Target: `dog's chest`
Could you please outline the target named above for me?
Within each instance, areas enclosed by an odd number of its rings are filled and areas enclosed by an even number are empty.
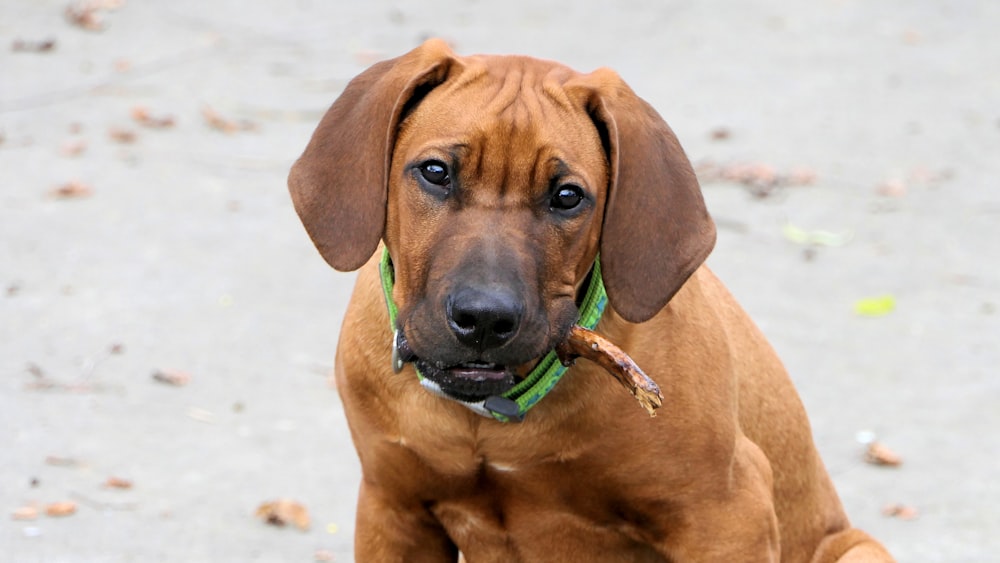
[[[602,561],[664,561],[650,545],[662,538],[666,503],[656,498],[630,498],[624,485],[600,470],[590,470],[578,461],[559,461],[554,459],[535,464],[510,460],[494,461],[484,459],[476,472],[461,479],[452,479],[449,491],[431,506],[431,511],[469,561],[552,561],[575,560],[580,553],[592,554]]]

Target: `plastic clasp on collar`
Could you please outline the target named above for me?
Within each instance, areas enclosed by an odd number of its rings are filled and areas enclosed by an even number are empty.
[[[398,328],[393,332],[392,343],[392,348],[391,359],[393,372],[399,374],[403,368],[404,361],[400,352],[400,345],[399,330]]]
[[[516,401],[500,396],[490,396],[483,402],[483,407],[490,412],[503,417],[512,422],[522,422],[524,418],[524,414],[522,413],[519,405]]]

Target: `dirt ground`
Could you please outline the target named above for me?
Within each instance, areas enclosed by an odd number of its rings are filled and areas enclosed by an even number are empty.
[[[903,562],[1000,562],[1000,351],[1000,33],[1000,3],[987,1],[863,0],[574,3],[516,0],[501,2],[231,2],[97,0],[67,19],[66,0],[0,0],[0,441],[0,559],[7,561],[350,561],[358,467],[337,395],[327,379],[353,276],[330,271],[309,242],[289,202],[284,178],[319,118],[349,79],[377,60],[402,53],[429,36],[444,36],[462,53],[511,52],[561,60],[580,70],[613,67],[669,120],[698,169],[721,236],[709,263],[757,320],[786,362],[811,415],[816,439],[853,522],[878,536]],[[261,502],[293,498],[310,512],[309,530],[269,526],[253,516]],[[863,462],[861,441],[873,437],[903,458],[902,466],[882,467]],[[72,515],[45,516],[47,505],[67,501],[77,504]]]

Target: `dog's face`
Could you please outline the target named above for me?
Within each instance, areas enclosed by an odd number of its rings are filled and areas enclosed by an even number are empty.
[[[387,219],[384,237],[396,272],[395,300],[399,308],[398,325],[425,376],[437,382],[445,392],[460,398],[476,399],[504,392],[514,381],[513,372],[539,358],[561,341],[577,318],[576,297],[581,284],[597,254],[608,180],[607,157],[596,126],[582,103],[557,86],[567,69],[554,64],[540,68],[537,61],[517,58],[500,68],[483,61],[468,61],[464,72],[430,91],[402,120],[395,143],[389,175]]]
[[[326,114],[288,179],[297,212],[324,258],[338,270],[354,270],[366,262],[383,239],[394,264],[398,327],[422,372],[456,398],[477,399],[504,392],[529,365],[557,345],[577,318],[576,297],[599,251],[611,309],[630,322],[643,322],[658,312],[711,251],[715,233],[689,162],[666,123],[610,70],[583,75],[556,63],[521,57],[457,57],[443,42],[432,40],[400,57],[379,63],[355,78]]]

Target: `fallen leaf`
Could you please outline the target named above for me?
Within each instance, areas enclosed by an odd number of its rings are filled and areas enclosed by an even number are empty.
[[[12,51],[17,52],[29,52],[38,53],[47,52],[53,50],[56,45],[56,41],[52,39],[37,40],[31,41],[29,40],[15,39],[12,45]]]
[[[67,157],[75,157],[81,155],[87,149],[87,143],[81,139],[76,139],[74,140],[68,141],[62,144],[60,148],[60,155]]]
[[[63,467],[78,467],[82,465],[78,459],[66,457],[54,456],[46,456],[45,462],[47,465]]]
[[[130,112],[132,119],[144,127],[157,129],[173,127],[175,123],[174,117],[169,115],[164,116],[154,117],[146,107],[142,106],[134,106]]]
[[[913,29],[905,29],[902,35],[902,40],[904,44],[911,45],[915,45],[919,44],[923,41],[923,37],[921,33],[917,30]]]
[[[70,23],[83,29],[91,31],[101,31],[104,27],[104,23],[101,17],[98,13],[100,6],[95,2],[87,0],[82,0],[69,5],[65,10],[65,16]]]
[[[240,131],[248,131],[256,129],[256,124],[247,120],[234,120],[225,118],[208,105],[202,107],[202,115],[206,122],[211,128],[230,134]]]
[[[721,165],[711,161],[699,161],[695,167],[695,171],[700,181],[704,183],[719,182],[733,182],[741,184],[749,188],[752,195],[758,198],[765,198],[771,195],[776,189],[791,186],[809,185],[815,183],[818,176],[815,170],[807,167],[797,167],[788,172],[780,172],[770,165],[762,163],[733,163]]]
[[[907,186],[902,180],[896,179],[890,179],[880,184],[877,188],[877,193],[882,196],[898,198],[906,195],[907,191]]]
[[[135,142],[137,137],[136,133],[132,130],[114,127],[111,127],[108,132],[109,136],[113,141],[124,144],[130,144]]]
[[[310,519],[307,509],[298,502],[288,499],[280,499],[275,501],[263,503],[256,510],[255,515],[269,524],[280,527],[288,524],[292,524],[304,531],[309,529]]]
[[[877,441],[869,443],[864,455],[864,460],[868,463],[875,465],[896,467],[902,464],[902,458],[890,449]]]
[[[195,407],[190,407],[187,412],[187,416],[197,421],[209,424],[215,424],[215,415],[210,411]]]
[[[728,180],[750,185],[767,185],[775,183],[778,176],[774,168],[770,165],[759,163],[753,163],[751,164],[740,164],[728,166],[722,169],[722,178]]]
[[[191,375],[186,372],[175,370],[157,370],[152,374],[152,378],[156,381],[170,385],[179,387],[187,385],[191,380]]]
[[[853,232],[849,230],[839,233],[823,230],[808,230],[802,229],[786,221],[782,229],[782,233],[787,240],[799,244],[814,246],[838,247],[843,246],[850,242],[853,238]]]
[[[52,517],[62,517],[69,516],[76,513],[77,505],[74,501],[63,501],[52,503],[46,506],[45,511],[46,515]]]
[[[133,483],[129,480],[111,476],[105,482],[103,486],[106,488],[119,489],[125,490],[133,488]]]
[[[731,136],[731,132],[728,128],[724,127],[719,127],[710,131],[710,138],[717,141],[722,140],[728,140]]]
[[[891,295],[885,295],[861,299],[855,302],[854,307],[855,313],[861,316],[872,317],[883,316],[895,309],[895,298]]]
[[[88,197],[93,194],[93,189],[88,185],[76,180],[74,180],[50,190],[49,195],[58,199],[75,199]]]
[[[12,519],[17,520],[33,520],[37,519],[39,515],[39,509],[35,506],[28,505],[17,508],[11,514]]]
[[[883,515],[890,517],[895,517],[904,520],[915,520],[919,515],[917,509],[913,507],[897,503],[892,503],[883,507],[882,511]]]
[[[787,182],[792,185],[810,185],[815,183],[818,178],[818,174],[814,169],[807,167],[799,167],[791,170],[787,175]]]
[[[954,170],[946,168],[938,170],[934,170],[922,165],[918,165],[911,170],[908,175],[908,180],[913,183],[919,184],[930,185],[938,184],[951,179],[954,175]]]

